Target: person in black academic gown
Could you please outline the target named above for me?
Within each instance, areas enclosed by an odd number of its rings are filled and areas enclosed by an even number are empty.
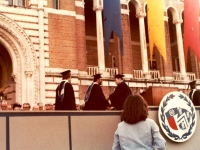
[[[132,94],[131,89],[129,87],[123,80],[124,75],[120,74],[116,74],[118,75],[115,75],[115,82],[117,85],[117,87],[116,87],[114,92],[113,93],[109,95],[109,98],[111,102],[111,105],[115,107],[115,109],[120,110],[122,110],[125,99],[131,94]]]
[[[76,110],[76,104],[75,99],[74,92],[73,88],[71,84],[71,72],[72,71],[68,70],[66,71],[65,71],[61,73],[63,77],[63,79],[59,85],[58,86],[56,90],[56,97],[55,106],[55,110]],[[64,95],[65,96],[61,99],[58,97],[63,93]],[[62,85],[65,84],[64,86]],[[63,87],[63,91],[62,90]]]
[[[200,90],[196,89],[196,81],[193,81],[189,83],[191,91],[190,91],[188,95],[189,97],[192,101],[195,107],[196,106],[200,106]]]
[[[86,92],[85,99],[84,97],[85,105],[83,108],[85,110],[106,110],[109,104],[102,91],[101,86],[100,86],[102,82],[101,75],[102,74],[96,74],[95,76],[94,74],[94,78],[93,82],[94,81],[89,87]]]

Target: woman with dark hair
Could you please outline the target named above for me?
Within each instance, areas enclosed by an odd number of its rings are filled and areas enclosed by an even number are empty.
[[[154,148],[156,148],[160,150],[164,149],[166,146],[166,142],[164,138],[160,134],[158,125],[154,122],[154,120],[147,118],[148,116],[148,106],[146,102],[143,98],[143,97],[137,94],[133,94],[135,95],[129,95],[125,101],[125,102],[123,106],[123,111],[121,116],[122,122],[118,124],[118,127],[114,135],[114,141],[113,145],[112,150],[154,150]]]

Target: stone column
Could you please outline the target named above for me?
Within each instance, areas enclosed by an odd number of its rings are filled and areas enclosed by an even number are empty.
[[[93,0],[93,5],[94,3],[93,9],[96,13],[96,20],[97,36],[97,45],[98,61],[99,73],[104,73],[105,71],[105,62],[104,47],[103,29],[102,26],[102,18],[103,2],[98,0]]]
[[[183,41],[182,37],[181,24],[181,23],[184,21],[180,20],[176,20],[172,22],[175,24],[176,28],[177,43],[178,47],[178,52],[179,60],[180,68],[181,76],[182,80],[188,80],[188,77],[187,77],[185,64],[184,57]]]
[[[147,52],[146,39],[145,26],[144,21],[144,17],[146,17],[146,13],[141,12],[139,13],[135,16],[139,19],[139,23],[140,39],[141,55],[142,65],[142,69],[146,79],[149,79],[150,78],[148,74],[148,59]]]
[[[25,71],[26,79],[26,93],[23,94],[26,94],[25,98],[25,102],[27,102],[31,104],[32,106],[34,104],[33,100],[32,96],[33,98],[32,93],[31,91],[34,90],[30,87],[32,87],[31,80],[31,79],[33,72],[31,71]]]
[[[43,101],[45,104],[45,67],[44,50],[44,14],[43,1],[39,0],[38,1],[38,15],[39,31],[39,101]]]

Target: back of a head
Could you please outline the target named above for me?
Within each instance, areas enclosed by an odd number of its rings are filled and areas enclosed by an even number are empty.
[[[122,74],[117,74],[113,77],[115,78],[123,80],[124,75]]]
[[[135,95],[129,95],[126,99],[123,106],[123,111],[121,117],[122,120],[130,124],[134,124],[140,121],[145,120],[148,116],[148,106],[146,102],[141,95],[137,94],[133,94]]]
[[[191,90],[196,88],[196,80],[193,80],[195,81],[189,82],[189,85]]]
[[[69,70],[65,70],[67,71],[61,72],[61,74],[63,77],[63,79],[69,79],[71,76],[71,71]]]

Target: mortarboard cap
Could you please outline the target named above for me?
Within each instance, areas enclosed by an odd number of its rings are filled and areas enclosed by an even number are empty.
[[[61,72],[62,76],[68,75],[68,74],[72,72],[69,70],[65,70],[67,71]]]
[[[189,82],[190,89],[194,89],[196,86],[196,80],[195,80],[191,82]]]
[[[95,76],[93,77],[97,79],[101,78],[101,74],[96,74],[92,76]]]
[[[125,76],[122,74],[117,74],[116,73],[115,78],[123,78]]]

